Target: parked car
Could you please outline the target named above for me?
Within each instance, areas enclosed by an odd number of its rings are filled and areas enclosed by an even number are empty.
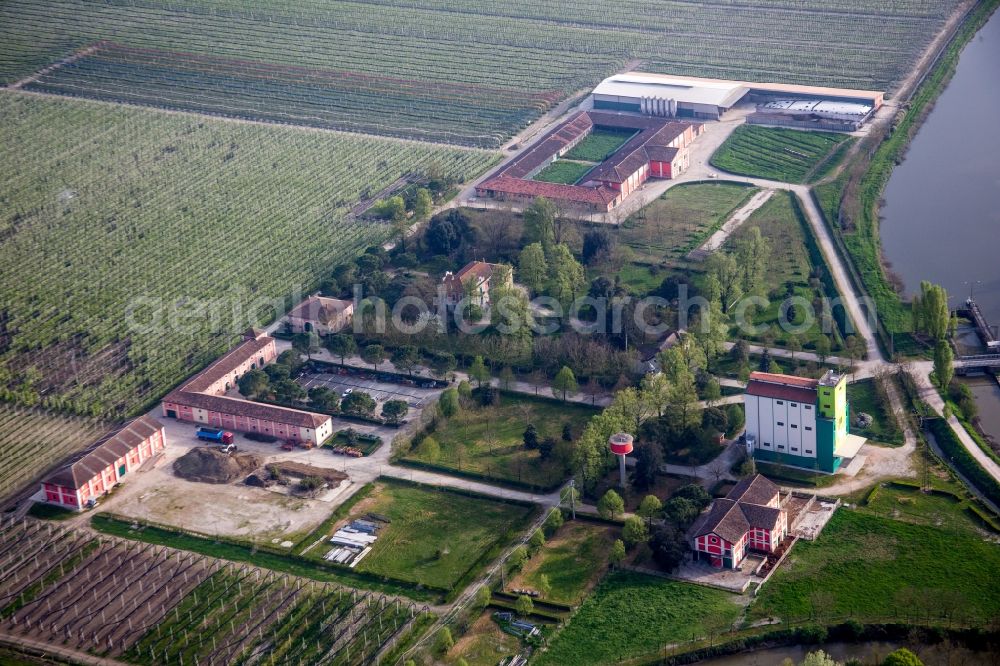
[[[345,397],[349,395],[353,392],[353,388],[348,388],[342,393],[342,397]]]
[[[239,450],[235,444],[224,444],[219,447],[220,451],[227,454],[234,454]]]
[[[281,449],[285,451],[292,451],[295,447],[295,443],[290,441],[286,441],[281,444]]]
[[[218,428],[204,427],[199,427],[196,431],[196,435],[198,439],[227,445],[232,444],[234,440],[234,436],[232,432],[222,430]]]

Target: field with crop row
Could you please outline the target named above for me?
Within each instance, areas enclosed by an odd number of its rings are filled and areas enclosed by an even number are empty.
[[[343,123],[353,114],[381,117],[368,127],[397,134],[410,128],[415,136],[438,135],[440,140],[482,143],[514,133],[558,95],[585,88],[636,60],[646,69],[681,74],[838,85],[884,89],[899,81],[954,7],[957,1],[899,0],[874,4],[845,0],[805,8],[791,0],[761,0],[741,5],[719,2],[638,2],[614,13],[597,0],[547,2],[482,0],[472,3],[457,0],[359,1],[309,0],[292,4],[270,0],[175,0],[109,0],[99,3],[82,0],[11,0],[0,5],[0,82],[13,82],[103,40],[178,55],[177,62],[161,61],[162,69],[137,67],[135,62],[88,63],[50,75],[51,89],[88,96],[116,96],[164,106],[229,106],[230,113],[279,117],[288,97],[291,115],[308,116],[293,76],[276,69],[267,81],[254,72],[260,64],[296,66],[324,72],[375,75],[426,86],[421,95],[439,100],[438,106],[393,93],[383,99],[334,87],[323,90],[327,99],[338,98]],[[209,56],[216,64],[244,62],[247,71],[220,79],[199,75],[192,82],[185,73],[195,56]],[[462,113],[463,102],[455,102],[449,86],[469,86],[463,93],[474,113]],[[116,75],[132,82],[130,92],[107,81]],[[454,119],[454,136],[439,133]],[[404,117],[393,118],[389,108],[395,104]],[[322,105],[318,92],[313,90],[314,110]],[[503,96],[489,93],[489,87],[508,90]],[[194,87],[206,91],[206,99],[198,99]],[[498,116],[497,104],[513,107]],[[274,96],[266,106],[260,97]]]
[[[5,296],[1,320],[7,343],[0,348],[1,397],[26,404],[40,404],[81,414],[112,415],[132,414],[229,347],[240,331],[312,289],[332,266],[391,236],[388,225],[350,220],[348,209],[368,191],[377,191],[405,174],[433,169],[458,180],[480,172],[496,158],[487,152],[222,121],[87,102],[47,99],[5,91],[0,94],[0,142],[5,148],[0,177],[5,186],[0,196],[0,290]]]
[[[732,173],[793,183],[801,183],[850,137],[842,134],[742,125],[734,132],[711,158],[711,164],[718,168]]]
[[[0,556],[5,564],[0,573],[0,626],[5,632],[139,664],[250,663],[290,664],[303,662],[345,665],[367,664],[382,645],[407,632],[418,611],[414,605],[371,593],[364,593],[161,547],[95,537],[81,532],[36,521],[5,521],[0,528]]]
[[[14,492],[42,472],[76,451],[92,443],[110,430],[110,425],[93,419],[50,414],[41,410],[0,404],[0,499]]]

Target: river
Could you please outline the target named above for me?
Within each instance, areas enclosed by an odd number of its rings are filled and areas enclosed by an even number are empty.
[[[882,210],[881,235],[884,254],[911,294],[918,292],[921,279],[944,285],[953,297],[952,308],[965,299],[974,286],[975,296],[990,323],[1000,323],[1000,12],[996,12],[963,51],[955,74],[912,141],[903,163],[895,168],[885,190]]]

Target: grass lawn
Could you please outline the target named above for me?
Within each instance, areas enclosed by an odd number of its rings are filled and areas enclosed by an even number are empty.
[[[478,497],[380,479],[369,497],[357,504],[351,514],[352,519],[373,512],[387,516],[392,522],[381,530],[371,552],[356,568],[360,571],[449,590],[495,546],[508,540],[512,534],[525,526],[534,509]]]
[[[544,600],[573,605],[579,604],[605,571],[611,546],[620,533],[617,528],[580,521],[570,521],[565,524],[547,541],[545,546],[525,564],[522,570],[508,585],[508,589],[514,588],[539,590],[541,575],[548,576],[552,591]]]
[[[757,192],[755,188],[736,183],[718,182],[679,185],[671,188],[662,196],[626,220],[619,229],[619,241],[630,247],[636,254],[636,260],[656,264],[666,261],[676,261],[703,242],[722,225],[731,214]]]
[[[602,162],[608,158],[637,132],[630,130],[625,130],[605,128],[596,128],[564,156],[569,159],[593,162]]]
[[[606,577],[582,605],[566,627],[552,641],[548,649],[533,662],[540,665],[589,664],[608,664],[656,652],[666,644],[701,636],[730,626],[741,612],[737,597],[725,592],[696,585],[629,572],[617,572]]]
[[[638,296],[644,296],[659,288],[668,274],[648,265],[632,263],[627,263],[618,271],[618,278],[621,284],[634,294]]]
[[[576,183],[595,166],[592,162],[581,162],[558,159],[543,169],[534,176],[533,180],[546,182],[572,185]]]
[[[871,426],[863,429],[851,423],[851,429],[852,433],[864,436],[874,441],[894,445],[902,445],[904,441],[903,434],[894,415],[886,410],[877,402],[875,385],[873,379],[865,379],[848,385],[847,392],[851,410],[852,422],[858,413],[864,412],[872,416],[874,420]]]
[[[917,525],[840,508],[816,542],[799,542],[786,562],[763,589],[750,611],[750,619],[780,617],[785,619],[807,617],[815,608],[827,614],[851,615],[860,620],[875,620],[910,614],[938,617],[944,612],[957,613],[961,621],[973,624],[1000,617],[1000,580],[996,575],[1000,562],[1000,545],[984,541],[980,536],[947,526]]]
[[[535,424],[540,440],[547,437],[561,438],[563,423],[571,422],[573,431],[577,436],[597,410],[588,406],[569,403],[563,404],[522,395],[503,394],[499,405],[486,408],[472,408],[463,410],[440,425],[431,436],[440,444],[440,456],[431,460],[419,447],[408,453],[404,460],[413,460],[435,465],[444,469],[481,475],[487,478],[545,487],[557,484],[565,478],[565,468],[553,460],[543,461],[538,451],[526,450],[523,445],[523,434],[528,424]]]
[[[726,242],[725,249],[732,250],[737,240],[756,226],[769,242],[771,250],[764,284],[769,305],[755,312],[753,324],[769,326],[776,337],[776,344],[783,345],[788,335],[779,325],[780,308],[791,297],[801,297],[807,305],[812,303],[818,289],[826,293],[821,281],[815,290],[809,280],[817,266],[810,252],[810,245],[815,246],[804,221],[793,199],[794,195],[788,192],[777,192]],[[796,327],[806,325],[808,317],[812,317],[812,325],[797,334],[804,348],[810,350],[823,332],[822,327],[814,312],[800,301],[788,318]],[[833,352],[839,350],[838,335],[830,334]],[[761,341],[764,335],[748,335],[743,336],[750,340]],[[825,264],[819,267],[825,274]],[[833,298],[837,294],[825,294]]]
[[[954,482],[942,481],[935,475],[931,486],[946,492],[925,493],[921,490],[891,483],[881,484],[879,488],[873,492],[865,492],[863,501],[859,502],[859,510],[874,516],[886,517],[905,522],[936,527],[948,526],[947,528],[966,532],[981,537],[983,529],[980,523],[974,522],[970,517],[969,509],[972,499],[964,487]],[[955,495],[947,495],[948,491]]]
[[[806,361],[800,358],[794,360],[781,357],[771,356],[777,362],[781,373],[804,377],[819,378],[829,369],[837,369],[835,364],[820,364],[814,361]],[[732,378],[738,378],[740,367],[736,360],[726,353],[710,362],[710,371],[717,376]],[[748,366],[751,371],[759,370],[761,361],[761,356],[752,353],[749,357]]]
[[[710,161],[713,166],[728,172],[786,182],[799,183],[805,182],[817,168],[824,168],[828,162],[827,157],[835,159],[837,155],[831,155],[850,137],[841,134],[744,125],[737,128],[712,157]]]

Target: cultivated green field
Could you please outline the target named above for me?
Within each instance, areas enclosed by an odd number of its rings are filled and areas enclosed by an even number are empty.
[[[986,541],[978,534],[952,528],[948,525],[917,525],[843,509],[837,512],[816,542],[799,542],[786,562],[763,589],[750,611],[751,620],[768,617],[805,618],[812,614],[845,616],[850,615],[862,621],[911,616],[939,618],[953,616],[966,623],[986,622],[1000,615],[1000,583],[995,574],[1000,564],[1000,546]]]
[[[715,77],[887,89],[901,78],[955,6],[957,1],[897,0],[890,4],[868,5],[850,0],[804,6],[797,0],[751,3],[651,3],[630,5],[627,11],[611,12],[597,0],[570,2],[425,0],[372,3],[313,0],[291,3],[275,0],[149,0],[139,3],[102,3],[85,0],[9,0],[0,5],[0,83],[15,81],[98,43],[100,48],[30,84],[32,89],[193,110],[479,145],[496,146],[567,94],[585,89],[637,59],[648,70]],[[881,15],[891,9],[891,22]]]
[[[730,215],[756,192],[756,188],[734,183],[719,182],[678,185],[668,190],[665,194],[625,221],[620,228],[620,240],[636,253],[636,259],[648,263],[659,263],[665,260],[677,260],[702,243],[723,224]]]
[[[587,173],[594,168],[595,164],[586,162],[581,162],[559,159],[546,167],[534,176],[533,180],[553,183],[568,184],[575,184]]]
[[[110,430],[112,425],[92,419],[51,414],[41,410],[14,406],[0,403],[0,499],[19,489],[47,469],[71,454],[93,443]]]
[[[538,451],[527,450],[523,445],[523,434],[529,423],[535,425],[540,440],[549,437],[560,439],[564,423],[571,422],[573,431],[578,435],[592,416],[598,412],[593,408],[573,403],[561,404],[544,400],[536,400],[529,396],[505,394],[497,406],[464,409],[454,416],[441,422],[431,436],[440,444],[440,455],[432,460],[419,446],[405,458],[436,465],[447,470],[471,472],[492,479],[548,487],[564,480],[566,470],[554,460],[542,461]]]
[[[132,414],[229,347],[248,324],[310,291],[333,265],[392,235],[388,225],[350,221],[347,210],[368,190],[379,191],[403,174],[433,167],[459,178],[479,172],[495,158],[486,152],[221,121],[88,102],[56,100],[0,92],[0,142],[4,147],[0,178],[4,185],[0,200],[0,293],[4,293],[3,322],[8,341],[0,353],[1,397],[31,405],[40,401],[84,414]]]
[[[620,572],[609,575],[585,601],[566,627],[555,637],[546,651],[534,662],[540,665],[587,664],[608,664],[654,653],[666,645],[729,629],[740,613],[737,596],[725,592],[696,585],[636,573]]]
[[[380,480],[370,498],[356,505],[352,517],[374,512],[388,517],[392,522],[381,530],[372,551],[358,566],[359,571],[443,589],[451,589],[477,562],[482,555],[523,527],[534,509],[451,492]]]
[[[818,167],[825,166],[849,137],[843,134],[743,125],[738,127],[711,158],[711,164],[719,169],[738,174],[792,183],[800,183],[810,179]]]
[[[620,148],[636,132],[629,130],[620,130],[596,128],[563,157],[570,159],[594,162],[602,162]]]

